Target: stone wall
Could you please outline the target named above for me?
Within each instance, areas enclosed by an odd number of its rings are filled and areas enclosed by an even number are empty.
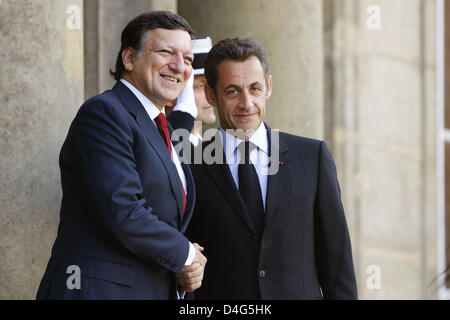
[[[436,126],[435,121],[435,1],[414,0],[379,1],[352,0],[328,0],[324,2],[325,75],[326,83],[325,87],[326,135],[330,140],[337,167],[353,242],[360,297],[366,299],[415,299],[436,298],[436,286],[430,285],[437,274],[436,259],[436,188],[435,165]],[[371,279],[373,265],[381,272],[380,289],[367,284]],[[379,29],[374,27],[374,10],[379,10]]]
[[[0,7],[0,48],[2,48],[0,68],[0,103],[2,112],[0,122],[0,299],[33,299],[49,257],[51,247],[56,235],[61,194],[58,160],[59,151],[67,132],[70,123],[83,100],[83,59],[82,0],[52,0],[16,1],[2,0]]]

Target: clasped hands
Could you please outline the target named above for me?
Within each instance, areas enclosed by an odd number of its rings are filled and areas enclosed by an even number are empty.
[[[197,244],[198,243],[193,243],[196,249],[196,254],[192,263],[188,266],[184,267],[181,274],[176,276],[179,285],[182,291],[187,292],[192,292],[199,288],[202,283],[205,266],[207,261],[206,257],[202,253],[204,248]]]

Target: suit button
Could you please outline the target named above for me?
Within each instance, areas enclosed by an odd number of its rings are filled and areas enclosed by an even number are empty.
[[[262,270],[259,272],[259,276],[262,278],[264,278],[266,275],[266,271],[264,270]]]

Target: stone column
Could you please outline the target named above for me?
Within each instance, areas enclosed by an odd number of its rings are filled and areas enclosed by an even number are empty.
[[[115,0],[84,0],[85,10],[85,77],[86,81],[85,90],[85,95],[86,99],[113,87],[115,80],[109,75],[109,70],[114,70],[116,58],[120,47],[120,39],[122,30],[131,19],[144,12],[152,10],[168,10],[173,12],[177,11],[177,0],[135,0],[131,1]]]
[[[82,0],[45,0],[23,1],[2,0],[0,4],[0,46],[2,50],[0,68],[0,102],[2,114],[0,120],[0,299],[33,299],[48,260],[57,229],[61,192],[58,162],[59,151],[67,132],[70,123],[83,100],[83,65]]]
[[[330,138],[342,188],[343,199],[351,231],[359,288],[359,294],[361,299],[414,299],[435,298],[437,292],[435,278],[438,272],[436,265],[436,200],[435,149],[436,143],[435,70],[435,1],[417,0],[398,0],[394,2],[386,0],[324,0],[324,37],[326,60],[325,77],[326,81],[325,102],[327,130],[326,136]]]
[[[224,38],[242,36],[248,36],[257,41],[266,49],[271,66],[271,72],[273,76],[273,94],[268,102],[265,120],[271,127],[292,133],[317,138],[324,138],[323,91],[322,9],[322,1],[312,0],[253,0],[249,1],[235,0],[222,1],[218,0],[183,0],[178,3],[179,14],[186,18],[197,32],[197,36],[210,36],[215,43]]]

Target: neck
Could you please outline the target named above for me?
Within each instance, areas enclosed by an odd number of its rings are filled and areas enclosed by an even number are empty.
[[[165,104],[166,103],[161,103],[158,101],[157,101],[151,97],[147,94],[145,92],[128,74],[124,74],[122,78],[132,85],[134,87],[143,95],[147,98],[162,112],[164,108]]]

